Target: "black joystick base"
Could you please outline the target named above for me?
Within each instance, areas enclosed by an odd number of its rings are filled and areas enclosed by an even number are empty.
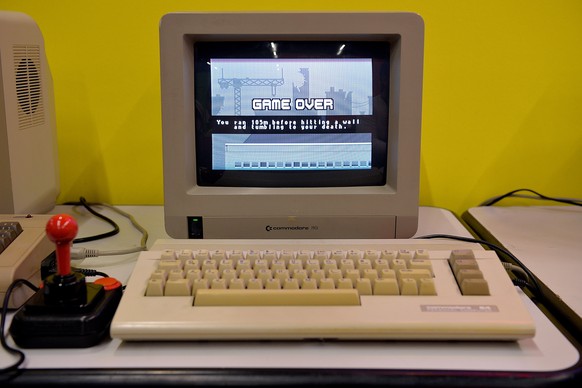
[[[64,276],[52,275],[46,279],[44,287],[37,291],[14,316],[10,328],[10,332],[16,344],[23,348],[84,348],[93,346],[99,343],[104,337],[108,336],[110,324],[122,294],[122,290],[120,285],[107,290],[102,284],[86,283],[82,274],[76,273]]]
[[[121,298],[122,291],[121,284],[113,278],[102,278],[93,283],[87,283],[83,274],[71,270],[70,261],[70,245],[78,231],[78,226],[74,218],[65,214],[52,216],[46,227],[47,237],[56,244],[57,273],[46,278],[41,289],[34,294],[15,314],[11,323],[10,332],[16,344],[23,348],[84,348],[96,345],[108,334],[111,321]]]

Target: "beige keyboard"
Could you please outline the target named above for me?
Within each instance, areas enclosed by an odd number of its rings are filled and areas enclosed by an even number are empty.
[[[128,340],[186,340],[351,339],[514,340],[534,336],[535,326],[521,298],[495,253],[478,248],[474,245],[459,245],[431,240],[159,240],[150,251],[141,252],[111,326],[112,337]]]
[[[54,251],[54,244],[47,239],[45,231],[46,224],[52,215],[0,215],[0,298],[4,299],[7,290],[14,280],[21,278],[27,280],[36,285],[40,285],[40,267],[42,260]],[[17,308],[28,299],[34,292],[27,287],[23,286],[16,288],[9,302],[9,308]]]

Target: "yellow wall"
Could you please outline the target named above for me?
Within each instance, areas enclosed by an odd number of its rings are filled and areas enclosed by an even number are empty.
[[[0,0],[0,9],[22,11],[34,17],[43,32],[55,86],[62,187],[59,203],[85,196],[88,200],[120,204],[163,204],[158,29],[159,18],[166,12],[192,10],[216,11],[235,10],[403,10],[417,12],[423,16],[426,26],[421,188],[421,205],[444,207],[459,213],[489,197],[526,186],[551,196],[582,197],[582,2],[578,0],[444,0],[316,1],[292,0],[243,2],[239,0],[201,1],[158,1]]]

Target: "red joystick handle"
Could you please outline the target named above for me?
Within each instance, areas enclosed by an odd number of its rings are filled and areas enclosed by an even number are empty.
[[[64,276],[71,273],[71,259],[70,250],[72,241],[76,237],[78,230],[78,224],[74,218],[66,214],[60,214],[51,217],[46,226],[46,231],[48,239],[56,244],[57,270],[58,275]]]

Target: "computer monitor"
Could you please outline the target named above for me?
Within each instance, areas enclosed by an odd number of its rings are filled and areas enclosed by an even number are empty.
[[[424,39],[424,22],[418,14],[404,12],[352,13],[285,12],[273,13],[172,13],[163,16],[160,26],[161,81],[165,227],[168,234],[173,238],[257,239],[348,239],[409,238],[416,232],[418,224],[421,112]]]

